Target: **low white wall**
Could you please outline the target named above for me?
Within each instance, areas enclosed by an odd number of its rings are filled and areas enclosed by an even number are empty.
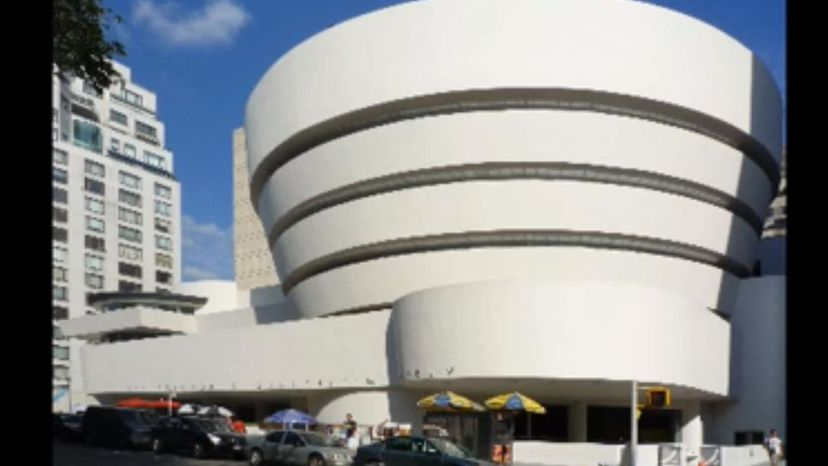
[[[324,390],[350,388],[372,389],[387,386],[386,335],[390,311],[380,311],[361,315],[344,316],[333,319],[315,319],[226,329],[220,332],[208,332],[182,336],[174,336],[83,347],[85,389],[93,395],[112,393],[162,393],[169,387],[181,393],[208,391],[269,391]]]
[[[762,446],[756,445],[751,446],[727,447],[722,447],[721,466],[766,466],[770,464],[768,455],[766,451]]]
[[[559,443],[535,441],[515,441],[513,445],[513,462],[552,465],[569,465],[573,466],[605,464],[618,465],[621,461],[622,445],[607,445],[591,443]]]

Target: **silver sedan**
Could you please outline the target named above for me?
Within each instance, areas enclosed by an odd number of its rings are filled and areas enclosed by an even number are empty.
[[[340,442],[332,437],[313,432],[281,431],[273,431],[264,436],[249,436],[247,440],[246,454],[251,466],[258,466],[268,463],[276,463],[288,466],[351,466],[353,452],[342,446]]]

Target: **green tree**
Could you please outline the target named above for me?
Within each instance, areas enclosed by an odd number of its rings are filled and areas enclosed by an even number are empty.
[[[54,0],[53,37],[53,59],[61,79],[65,79],[65,75],[72,75],[87,81],[99,91],[110,86],[118,74],[114,69],[111,62],[114,55],[126,55],[124,47],[120,42],[108,39],[105,34],[113,22],[122,23],[123,19],[120,15],[114,14],[110,8],[103,7],[100,0]]]

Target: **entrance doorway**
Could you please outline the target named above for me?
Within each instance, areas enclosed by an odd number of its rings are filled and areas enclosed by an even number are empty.
[[[630,408],[624,407],[589,406],[587,410],[587,442],[614,444],[621,444],[628,443],[630,439]],[[639,443],[667,443],[676,441],[676,435],[680,428],[681,418],[681,410],[669,409],[649,409],[643,411],[638,423]]]

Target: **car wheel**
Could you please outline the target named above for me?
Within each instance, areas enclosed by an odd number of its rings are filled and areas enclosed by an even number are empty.
[[[263,455],[261,451],[257,449],[253,449],[250,454],[249,460],[250,466],[260,466],[264,464],[264,460]]]
[[[154,438],[152,444],[152,450],[156,453],[162,453],[164,449],[163,441],[159,438]]]
[[[324,466],[324,461],[322,457],[318,455],[315,454],[310,456],[308,462],[308,466]]]
[[[204,457],[205,455],[205,450],[204,446],[200,443],[196,443],[195,445],[194,443],[192,454],[193,452],[193,457],[199,459]]]

